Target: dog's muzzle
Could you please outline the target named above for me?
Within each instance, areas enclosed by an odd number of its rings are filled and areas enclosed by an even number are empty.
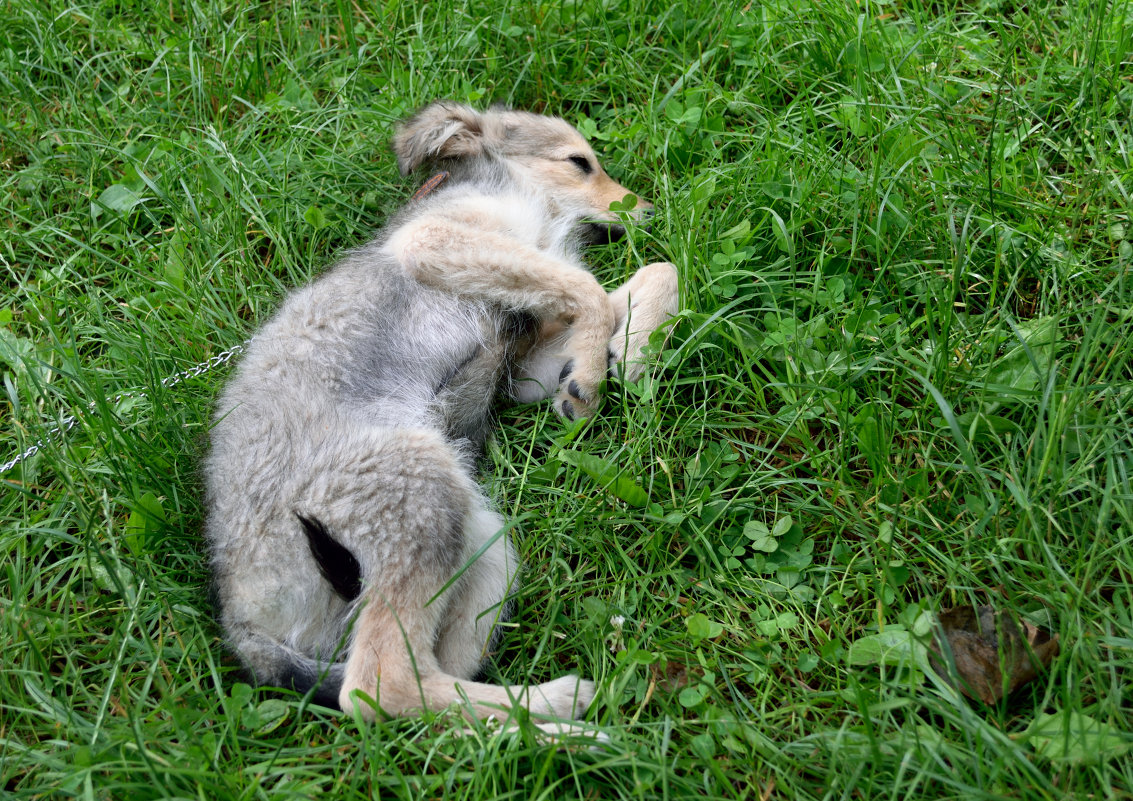
[[[586,222],[583,228],[583,237],[589,244],[596,245],[610,244],[623,238],[626,233],[625,227],[619,223],[591,222]]]

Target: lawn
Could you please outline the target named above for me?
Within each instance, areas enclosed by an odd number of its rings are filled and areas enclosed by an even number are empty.
[[[635,0],[286,3],[0,0],[0,464],[28,454],[0,476],[0,793],[4,798],[183,799],[383,798],[1096,799],[1133,797],[1133,2],[1098,0],[658,2]],[[199,467],[213,400],[230,366],[220,363],[294,287],[367,238],[417,187],[399,174],[387,146],[394,121],[436,97],[562,114],[588,135],[613,177],[658,204],[653,228],[589,253],[599,280],[614,286],[648,261],[672,260],[681,274],[683,311],[640,382],[611,385],[600,416],[572,427],[543,405],[499,408],[499,427],[481,464],[481,481],[511,519],[527,568],[515,615],[488,675],[514,684],[581,672],[601,687],[587,720],[607,741],[545,743],[524,720],[512,731],[460,726],[451,714],[371,724],[244,684],[213,620],[202,541]],[[999,702],[968,700],[928,667],[924,649],[941,610],[985,604],[1060,637],[1060,652],[1037,678]]]

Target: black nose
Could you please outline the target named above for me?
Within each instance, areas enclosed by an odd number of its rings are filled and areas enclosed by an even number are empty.
[[[583,237],[589,244],[596,245],[609,244],[622,238],[625,234],[625,228],[621,225],[614,223],[589,222],[584,224],[583,231]]]

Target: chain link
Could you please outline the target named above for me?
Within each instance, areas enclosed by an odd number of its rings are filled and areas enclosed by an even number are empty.
[[[91,402],[85,411],[80,410],[77,414],[65,417],[59,424],[48,431],[46,437],[38,440],[28,448],[0,466],[0,475],[7,473],[18,465],[34,456],[44,448],[46,442],[53,440],[66,434],[77,424],[80,417],[97,409],[97,402]],[[244,351],[251,340],[245,342],[223,351],[192,367],[161,379],[160,384],[164,389],[178,385],[186,380],[200,376],[222,366]],[[106,403],[113,406],[127,399],[147,397],[147,393],[140,390],[127,390],[106,399]]]

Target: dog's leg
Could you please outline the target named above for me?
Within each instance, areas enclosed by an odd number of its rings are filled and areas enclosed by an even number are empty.
[[[624,380],[633,381],[639,378],[645,367],[642,355],[652,333],[671,319],[679,311],[679,292],[677,271],[673,263],[659,262],[642,267],[628,282],[609,294],[608,299],[615,318],[612,338],[608,341],[611,366],[622,363]]]
[[[510,396],[519,403],[535,403],[551,397],[559,386],[559,378],[570,358],[564,354],[568,339],[566,326],[556,323],[541,326],[535,341],[528,351],[524,354],[515,368],[512,385],[509,389]]]
[[[672,263],[658,262],[641,268],[631,279],[608,295],[608,300],[614,319],[608,346],[609,365],[612,373],[618,364],[622,365],[624,380],[635,381],[646,367],[642,356],[651,334],[676,314],[679,309],[678,275]],[[531,403],[550,397],[558,384],[558,378],[569,358],[565,352],[568,335],[560,326],[545,326],[538,339],[519,364],[511,391],[512,397],[520,403]]]
[[[427,430],[362,430],[356,432],[347,449],[333,453],[334,471],[326,471],[308,488],[305,508],[319,509],[332,536],[358,558],[365,587],[353,629],[338,702],[347,711],[352,705],[351,692],[359,689],[378,699],[382,709],[395,716],[420,708],[437,710],[468,698],[475,716],[489,716],[520,702],[536,713],[570,718],[584,711],[595,693],[592,683],[570,676],[529,688],[519,686],[507,687],[471,682],[445,669],[452,666],[470,674],[474,648],[480,650],[489,638],[491,620],[479,621],[466,604],[466,625],[472,629],[458,649],[446,645],[444,667],[437,654],[438,641],[455,601],[492,604],[503,600],[507,581],[474,599],[448,597],[468,577],[467,573],[445,592],[440,592],[477,549],[499,529],[500,519],[483,508],[483,501],[457,455],[438,433]],[[473,563],[474,576],[507,574],[508,546],[502,540],[481,555],[489,561]],[[360,714],[372,719],[375,709],[363,703]]]
[[[439,666],[446,673],[462,678],[470,678],[477,673],[496,637],[499,622],[507,616],[506,597],[512,590],[519,567],[518,558],[507,534],[499,534],[505,523],[501,516],[483,507],[476,507],[465,522],[466,549],[470,559],[474,558],[456,584],[437,603],[447,601],[447,611],[442,621],[436,649]]]
[[[392,716],[399,716],[425,708],[436,711],[467,700],[470,704],[468,715],[482,718],[504,714],[517,705],[525,706],[534,714],[565,718],[579,717],[587,709],[595,694],[594,685],[573,675],[530,687],[494,685],[466,680],[442,670],[433,649],[436,630],[444,613],[443,604],[435,603],[426,607],[410,607],[399,599],[381,598],[371,593],[355,624],[355,640],[346,667],[344,682],[339,702],[344,710],[352,709],[352,690],[360,689],[375,697],[381,710]],[[359,712],[365,719],[373,719],[376,710],[368,704],[359,703]]]
[[[424,218],[407,224],[392,236],[386,247],[411,277],[423,284],[452,293],[491,301],[509,308],[526,310],[543,322],[561,322],[570,328],[564,350],[567,361],[559,379],[554,408],[569,419],[593,414],[599,399],[598,389],[608,370],[607,346],[615,317],[604,291],[591,274],[578,265],[554,259],[534,249],[518,245],[514,238],[453,221]]]

